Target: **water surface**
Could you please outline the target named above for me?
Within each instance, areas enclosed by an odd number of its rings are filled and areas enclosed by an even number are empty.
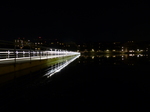
[[[148,110],[149,105],[150,87],[150,79],[149,75],[150,69],[150,62],[149,55],[145,54],[136,55],[133,54],[119,55],[95,55],[97,56],[82,55],[74,61],[64,68],[57,72],[51,76],[47,74],[51,68],[44,69],[39,71],[33,74],[37,75],[30,74],[26,76],[16,79],[12,82],[1,88],[1,110],[35,111],[39,110],[42,111],[46,110],[53,111],[67,111],[71,112],[90,111],[97,111],[99,110],[104,111],[108,111],[107,110],[111,112],[116,111],[127,111]],[[60,65],[64,63],[58,64]]]

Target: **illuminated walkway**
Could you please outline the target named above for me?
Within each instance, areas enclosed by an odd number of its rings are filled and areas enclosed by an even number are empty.
[[[42,60],[47,59],[55,58],[60,57],[64,57],[69,55],[52,55],[50,56],[44,56],[38,57],[40,56],[36,56],[29,58],[31,57],[26,57],[14,58],[0,59],[0,64],[5,64],[16,63],[14,62],[19,63],[30,61]]]
[[[55,49],[54,51],[50,50],[51,51],[31,51],[19,50],[17,51],[16,49],[15,53],[13,50],[6,50],[0,51],[0,63],[1,65],[6,64],[17,63],[21,63],[29,61],[41,60],[54,58],[63,57],[74,55],[78,55],[81,53],[69,51],[65,51],[57,50]]]

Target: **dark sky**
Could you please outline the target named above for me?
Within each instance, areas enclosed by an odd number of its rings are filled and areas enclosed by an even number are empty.
[[[20,37],[31,38],[36,38],[40,36],[44,38],[56,38],[64,40],[79,41],[109,41],[144,40],[149,40],[150,34],[150,18],[149,14],[150,10],[149,4],[145,2],[109,2],[109,1],[98,3],[90,3],[73,1],[69,3],[65,2],[59,3],[43,3],[45,2],[26,3],[22,2],[22,3],[15,2],[11,3],[3,4],[0,5],[0,13],[1,17],[0,24],[1,22],[0,36],[0,40],[8,39],[7,40],[16,38]]]

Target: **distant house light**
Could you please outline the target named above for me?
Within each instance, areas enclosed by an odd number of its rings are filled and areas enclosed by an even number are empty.
[[[140,56],[143,56],[141,53]]]
[[[108,54],[106,57],[109,58]]]
[[[92,59],[94,59],[94,56],[92,56]]]
[[[134,52],[134,50],[129,50],[129,52]]]

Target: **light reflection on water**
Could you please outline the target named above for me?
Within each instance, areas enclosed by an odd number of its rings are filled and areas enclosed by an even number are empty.
[[[46,80],[42,80],[45,78],[46,79],[50,77],[61,70],[76,59],[77,58],[81,56],[79,55],[77,55],[72,57],[69,59],[68,57],[67,61],[64,57],[63,60],[64,61],[55,64],[46,68],[44,68],[46,67],[41,65],[39,66],[34,67],[27,69],[26,69],[19,71],[7,74],[1,75],[0,78],[0,87],[2,87],[6,85],[8,83],[12,83],[16,80],[23,80],[25,79],[30,80],[32,76],[34,78],[31,80],[35,80],[31,82],[34,83],[32,84],[42,82]]]
[[[86,58],[91,57],[93,60],[95,56],[96,57],[104,57],[108,58],[115,57],[148,57],[150,55],[146,54],[108,54],[94,55],[83,55],[83,54],[80,56]]]
[[[76,102],[74,106],[81,106],[85,105],[85,110],[90,104],[93,110],[93,103],[98,108],[100,108],[100,105],[108,107],[109,106],[115,107],[119,107],[126,106],[126,104],[132,105],[133,104],[138,105],[138,103],[145,105],[143,102],[147,101],[150,92],[149,87],[150,86],[149,79],[149,74],[146,74],[145,71],[141,70],[136,67],[132,70],[133,65],[138,65],[149,64],[149,59],[148,55],[144,54],[142,56],[132,55],[127,54],[125,55],[81,55],[79,59],[75,59],[79,57],[79,56],[73,58],[62,63],[59,63],[52,66],[45,72],[41,71],[42,75],[36,80],[31,80],[30,84],[24,89],[19,89],[23,86],[19,86],[27,80],[20,82],[22,83],[16,83],[20,88],[16,89],[16,84],[13,90],[18,91],[19,95],[24,94],[18,98],[18,101],[13,99],[14,103],[10,103],[10,107],[11,106],[18,108],[16,105],[20,105],[25,104],[25,106],[29,108],[28,106],[31,105],[30,109],[36,110],[37,107],[52,108],[53,104],[57,106],[60,105],[64,108],[66,105],[71,107],[74,102]],[[4,103],[3,101],[7,101],[19,96],[10,92],[7,91],[11,89],[5,89],[7,94],[3,94],[0,96],[3,98],[0,102]],[[73,61],[79,63],[76,63],[71,67],[64,72],[62,70],[62,74],[58,76],[54,73],[57,73]],[[14,96],[9,99],[4,97],[4,95],[9,97],[8,93]],[[48,106],[44,106],[47,105],[47,101],[49,101]],[[149,66],[147,66],[148,70],[149,72]],[[126,66],[120,66],[121,65],[128,65]],[[128,66],[132,64],[132,67]],[[100,66],[102,65],[107,65],[105,66]],[[111,66],[106,66],[108,65],[113,65]],[[52,78],[51,76],[55,74]],[[53,81],[49,83],[52,79]],[[35,77],[32,78],[35,79]]]
[[[79,55],[78,55],[73,58],[69,60],[63,61],[65,62],[58,63],[52,66],[48,69],[46,70],[48,70],[45,74],[44,76],[47,76],[47,78],[51,77],[53,75],[58,72],[59,72],[69,64],[81,56]]]
[[[137,65],[150,64],[149,61],[150,63],[150,58],[148,54],[103,54],[105,55],[101,54],[103,55],[81,55],[81,57],[79,61],[77,62],[80,63],[99,63],[101,65],[109,65],[107,64],[112,65]]]

